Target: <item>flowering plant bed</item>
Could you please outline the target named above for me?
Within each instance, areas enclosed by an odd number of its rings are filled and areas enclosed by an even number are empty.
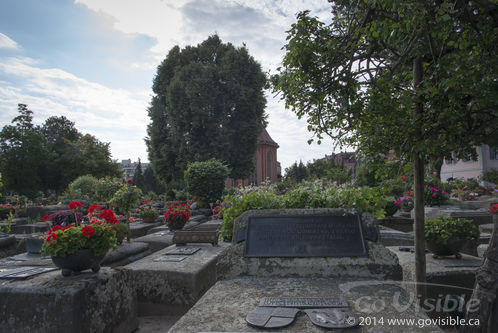
[[[399,198],[394,202],[394,205],[398,207],[400,209],[404,211],[411,211],[409,210],[413,209],[414,205],[413,197],[411,195],[407,195]]]
[[[116,243],[116,233],[112,226],[103,222],[80,226],[74,226],[70,225],[66,227],[62,227],[58,225],[53,226],[49,231],[44,243],[43,242],[41,254],[55,256],[61,257],[70,255],[75,253],[79,250],[86,249],[92,250],[96,256],[104,255],[110,249],[115,247]]]
[[[170,208],[164,215],[165,221],[167,225],[170,230],[177,230],[182,229],[185,224],[191,216],[190,207],[188,204],[181,204],[177,206]]]

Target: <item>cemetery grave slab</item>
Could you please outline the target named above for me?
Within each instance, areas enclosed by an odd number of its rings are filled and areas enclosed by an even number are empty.
[[[481,258],[463,254],[461,259],[457,259],[453,257],[445,257],[438,259],[434,259],[431,253],[426,253],[426,270],[427,292],[427,297],[434,299],[438,299],[439,295],[464,295],[468,297],[472,294],[475,280],[475,273],[481,262]],[[415,266],[414,253],[399,250],[399,247],[394,246],[387,248],[398,257],[401,266],[403,270],[403,287],[411,294],[416,295],[415,284]]]
[[[134,223],[130,223],[130,227],[131,233],[130,237],[132,238],[136,238],[141,237],[146,235],[148,231],[149,230],[155,227],[157,227],[164,223],[160,222],[150,223],[132,222]]]
[[[157,232],[148,234],[144,236],[134,239],[135,241],[149,244],[150,251],[153,253],[163,249],[172,245],[173,243],[173,232],[170,232],[166,227],[165,229]]]
[[[124,239],[122,244],[117,246],[115,251],[111,250],[107,253],[102,262],[101,266],[123,266],[142,258],[150,254],[151,252],[149,249],[149,244],[142,242],[138,242],[132,239],[129,243]]]
[[[240,241],[228,249],[226,255],[220,258],[218,266],[218,276],[225,279],[241,276],[282,277],[330,277],[386,279],[401,280],[402,276],[401,268],[395,255],[381,245],[371,241],[365,242],[367,256],[349,257],[246,257],[246,241]],[[285,209],[283,210],[256,210],[246,211],[234,221],[234,235],[241,234],[245,236],[249,233],[249,241],[251,231],[247,232],[249,217],[258,216],[273,216],[277,218],[287,215],[295,216],[300,214],[304,219],[308,215],[333,215],[340,216],[352,214],[351,212],[343,209]],[[368,214],[360,214],[361,224],[361,231],[371,230],[370,235],[379,231],[374,217]],[[235,236],[236,241],[240,239]],[[378,239],[377,236],[371,239]]]
[[[64,332],[78,333],[91,332],[130,332],[137,328],[137,305],[130,274],[122,270],[115,270],[108,268],[102,268],[98,274],[83,271],[79,276],[63,277],[58,270],[34,276],[24,280],[1,280],[0,285],[0,332],[34,332],[41,333]]]
[[[166,254],[177,247],[171,246],[135,262],[124,267],[132,276],[135,283],[135,288],[141,309],[149,308],[153,311],[158,311],[162,313],[164,309],[173,306],[189,308],[216,282],[218,258],[225,253],[229,244],[223,243],[218,246],[195,244],[201,249],[191,255],[172,255]],[[167,258],[181,258],[185,258],[177,262]]]
[[[418,311],[401,286],[382,281],[339,279],[283,278],[241,277],[233,279],[219,281],[168,331],[172,333],[217,332],[257,332],[262,330],[248,325],[245,317],[256,308],[265,297],[278,298],[304,298],[323,297],[335,299],[344,299],[357,318],[370,316],[378,318],[382,317],[385,322],[389,319],[427,319],[426,314]],[[430,326],[425,328],[390,325],[375,325],[371,322],[366,325],[349,328],[343,332],[355,333],[360,332],[392,333],[402,331],[406,333],[415,332],[442,332],[438,327]],[[304,312],[300,311],[290,325],[278,330],[278,332],[324,332],[323,328],[316,326]],[[372,314],[370,305],[375,303],[384,305],[381,310]],[[397,299],[405,306],[401,309],[395,301],[389,302]]]
[[[413,246],[414,242],[414,238],[413,235],[383,226],[380,226],[380,243],[385,246],[397,246],[395,245],[404,246]]]

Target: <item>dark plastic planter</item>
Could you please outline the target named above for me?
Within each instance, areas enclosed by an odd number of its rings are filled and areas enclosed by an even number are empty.
[[[63,256],[52,256],[52,260],[56,266],[62,269],[62,275],[66,277],[72,274],[78,274],[82,271],[87,269],[91,269],[95,273],[100,270],[100,265],[105,255],[97,256],[94,255],[93,250],[89,249],[82,249],[70,255],[62,257]]]
[[[459,260],[461,257],[460,250],[464,247],[467,240],[454,240],[447,243],[448,244],[443,244],[432,242],[427,242],[427,247],[432,254],[433,252],[433,257],[436,258],[443,256],[448,256],[455,255]]]

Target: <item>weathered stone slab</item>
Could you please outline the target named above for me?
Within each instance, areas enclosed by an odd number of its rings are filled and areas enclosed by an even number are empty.
[[[149,249],[149,244],[142,242],[138,242],[133,239],[130,243],[124,240],[122,244],[117,246],[116,251],[109,251],[104,258],[102,262],[102,266],[123,266],[140,259],[150,254],[151,252]]]
[[[216,231],[221,230],[223,220],[221,219],[217,219],[213,220],[210,220],[200,224],[194,227],[193,230],[197,230]]]
[[[468,297],[472,294],[475,280],[475,273],[478,267],[477,264],[480,258],[462,254],[462,259],[450,258],[438,259],[434,259],[430,253],[427,253],[426,258],[427,297],[436,299],[442,295],[464,295]],[[415,274],[415,264],[414,253],[401,251],[400,252],[399,247],[388,247],[388,249],[398,257],[401,266],[403,270],[403,287],[411,294],[416,295]]]
[[[160,226],[163,222],[148,223],[134,222],[135,223],[130,223],[131,234],[130,238],[136,238],[141,237],[146,235],[148,230],[152,229],[152,228]]]
[[[195,245],[201,249],[192,255],[181,257],[187,257],[180,262],[156,261],[156,259],[165,257],[167,252],[175,248],[175,246],[169,247],[128,265],[124,269],[129,271],[135,282],[134,287],[137,293],[138,301],[142,304],[154,304],[154,308],[158,309],[176,306],[183,308],[190,308],[216,281],[216,275],[218,258],[226,252],[228,244],[223,243],[216,247],[209,245]]]
[[[11,226],[11,233],[14,234],[29,234],[34,233],[45,232],[49,230],[49,226],[44,222],[35,222],[37,223],[27,224],[22,224],[18,223],[14,225]]]
[[[362,257],[367,255],[360,222],[358,215],[349,214],[345,215],[283,215],[253,216],[249,217],[247,228],[245,244],[246,244],[244,255],[248,257]]]
[[[324,257],[302,258],[255,258],[244,257],[245,242],[238,243],[228,249],[226,255],[219,259],[218,270],[219,279],[227,279],[242,276],[283,277],[324,277],[335,278],[339,277],[350,278],[390,279],[397,280],[401,279],[402,272],[396,257],[382,245],[367,241],[366,244],[368,257]],[[258,210],[246,211],[234,221],[234,235],[239,229],[245,231],[247,227],[248,218],[253,215],[259,216],[264,215],[332,214],[342,213],[347,214],[352,212],[340,209],[314,209],[306,210]],[[378,228],[374,217],[368,214],[362,214],[362,230],[369,228],[378,232]]]
[[[387,217],[380,219],[379,220],[379,224],[382,226],[403,232],[407,233],[413,231],[413,223],[414,223],[413,219],[400,216],[393,216],[391,217]]]
[[[360,326],[346,330],[352,333],[358,332],[397,333],[401,331],[406,333],[417,332],[443,332],[436,326],[425,327],[388,325],[386,321],[394,319],[411,319],[424,321],[428,318],[424,313],[416,309],[414,300],[410,300],[406,293],[399,284],[382,281],[354,280],[337,279],[333,281],[329,279],[309,279],[287,278],[278,279],[268,278],[245,277],[235,279],[218,281],[168,332],[173,333],[222,332],[257,332],[262,330],[249,326],[246,322],[246,316],[258,306],[263,297],[317,297],[344,298],[357,318],[362,317],[372,317],[381,318],[385,321],[385,325],[374,324],[373,320]],[[324,332],[323,328],[314,325],[308,317],[301,312],[291,325],[281,329],[277,332]]]
[[[413,235],[403,232],[382,226],[380,226],[380,243],[385,246],[414,246],[414,239]]]
[[[0,285],[0,332],[35,332],[39,333],[66,332],[78,333],[95,332],[131,332],[137,328],[137,305],[133,290],[131,277],[128,272],[102,268],[98,273],[84,272],[80,275],[66,278],[61,275],[59,270],[42,274],[26,280],[6,281]]]
[[[173,245],[173,232],[171,232],[166,228],[160,231],[140,237],[136,238],[135,241],[149,244],[149,248],[152,253],[156,252],[169,246]],[[160,228],[162,227],[157,227]],[[153,228],[156,229],[158,228]]]
[[[215,229],[215,231],[195,230],[179,230],[174,232],[173,243],[179,245],[185,245],[189,243],[210,243],[214,246],[218,244],[218,240],[219,234]]]

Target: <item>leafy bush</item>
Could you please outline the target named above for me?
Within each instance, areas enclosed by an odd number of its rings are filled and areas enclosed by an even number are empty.
[[[277,209],[283,207],[283,197],[276,195],[272,187],[261,187],[259,190],[237,195],[229,195],[224,198],[225,206],[223,209],[223,219],[221,235],[228,238],[232,236],[234,220],[244,212],[253,209]]]
[[[121,188],[122,184],[121,180],[116,178],[104,177],[106,178],[101,178],[97,180],[95,187],[95,191],[93,199],[99,201],[105,202],[110,201],[117,191]]]
[[[85,175],[79,177],[75,180],[69,184],[68,189],[64,195],[66,198],[73,199],[77,198],[80,199],[84,199],[91,200],[95,194],[96,185],[98,181],[96,178],[91,175]]]
[[[483,172],[482,179],[483,180],[491,183],[498,184],[498,169],[493,168]]]
[[[118,205],[118,210],[122,213],[129,213],[134,205],[138,204],[140,202],[141,194],[141,190],[135,186],[130,184],[122,184],[120,188],[114,195],[110,201],[110,203]]]
[[[474,240],[479,239],[480,234],[478,228],[473,224],[471,220],[460,218],[457,219],[441,216],[437,218],[427,218],[425,221],[425,229],[424,229],[426,241],[441,244],[446,244],[450,241],[459,240]]]
[[[212,159],[207,161],[190,163],[188,166],[184,176],[189,194],[199,197],[200,200],[209,203],[213,203],[220,199],[223,193],[226,178],[228,177],[228,168],[219,161],[215,159]]]
[[[222,237],[231,237],[233,226],[233,221],[245,211],[253,209],[309,208],[350,208],[355,209],[361,212],[368,212],[378,217],[383,217],[385,213],[384,208],[387,204],[387,200],[382,189],[376,188],[350,188],[337,186],[332,181],[317,180],[313,181],[304,181],[286,192],[285,195],[278,195],[276,186],[252,187],[250,186],[240,190],[235,195],[227,195],[224,199],[224,207],[222,210],[223,220]]]
[[[424,199],[425,205],[428,205],[433,206],[437,205],[439,206],[448,202],[449,197],[447,193],[440,188],[438,187],[434,187],[424,186]]]

